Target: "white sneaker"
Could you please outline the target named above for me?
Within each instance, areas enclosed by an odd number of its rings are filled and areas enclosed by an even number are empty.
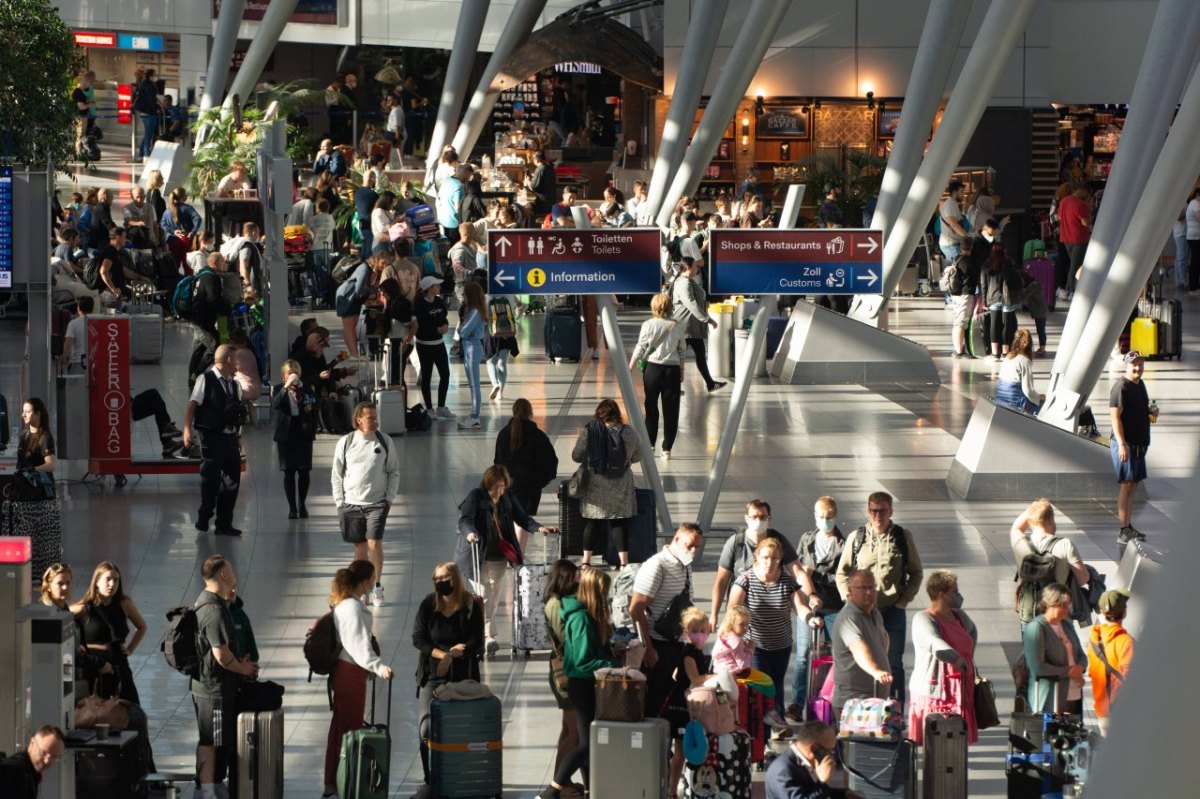
[[[763,722],[772,727],[779,728],[790,727],[789,723],[780,716],[777,711],[773,709],[763,715]]]
[[[370,604],[378,608],[383,607],[385,603],[384,590],[381,585],[377,585],[370,593]]]
[[[479,417],[470,417],[470,427],[474,429],[481,429],[481,421]]]
[[[457,416],[445,406],[439,406],[436,411],[436,418],[446,420],[453,419]]]
[[[486,654],[488,658],[494,658],[498,651],[499,647],[498,641],[493,638],[488,638],[486,641],[485,648]]]
[[[459,418],[457,425],[459,429],[477,429],[481,428],[481,423],[478,417],[467,417]]]
[[[664,462],[671,460],[671,452],[668,450],[662,450],[661,457]]]

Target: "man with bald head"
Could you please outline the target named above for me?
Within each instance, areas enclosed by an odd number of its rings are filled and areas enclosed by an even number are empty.
[[[215,513],[215,534],[239,536],[242,531],[232,526],[232,517],[240,485],[241,458],[239,442],[240,430],[247,418],[235,377],[236,365],[234,347],[222,344],[216,349],[213,366],[197,378],[184,415],[184,447],[190,447],[194,436],[198,437],[201,453],[201,501],[195,528],[206,533]]]

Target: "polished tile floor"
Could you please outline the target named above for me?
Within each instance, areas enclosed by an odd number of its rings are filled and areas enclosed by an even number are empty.
[[[936,299],[901,299],[892,315],[892,330],[932,348],[941,374],[941,385],[891,387],[875,392],[856,385],[790,386],[755,380],[713,526],[728,530],[739,521],[744,500],[761,495],[774,506],[774,525],[794,538],[808,527],[813,499],[827,493],[840,500],[844,527],[863,523],[867,493],[882,489],[896,496],[895,520],[914,530],[926,568],[947,567],[959,572],[967,609],[980,627],[979,666],[997,685],[1004,708],[1012,698],[1008,662],[1019,633],[1011,607],[1013,565],[1007,542],[1008,526],[1026,502],[967,502],[950,494],[943,482],[976,398],[991,392],[997,366],[948,357],[947,313]],[[147,477],[117,489],[112,482],[81,484],[82,463],[65,464],[62,496],[66,556],[81,583],[100,559],[115,560],[125,572],[126,588],[150,623],[149,634],[132,659],[160,768],[185,767],[191,762],[196,727],[185,678],[167,668],[158,650],[167,608],[193,600],[201,588],[199,565],[216,551],[233,559],[261,652],[263,676],[286,685],[286,796],[317,797],[329,715],[323,684],[308,681],[300,647],[307,627],[323,610],[331,576],[351,555],[338,536],[328,483],[333,437],[319,436],[309,520],[288,521],[269,425],[246,430],[247,468],[234,521],[246,534],[237,541],[198,533],[191,527],[199,495],[196,477]],[[434,565],[452,555],[458,503],[491,460],[493,443],[512,399],[527,396],[558,449],[561,476],[571,473],[569,448],[600,397],[619,395],[609,354],[579,363],[549,364],[542,354],[540,317],[532,317],[522,325],[522,355],[512,363],[505,403],[485,406],[483,430],[461,431],[442,421],[431,432],[398,439],[405,466],[401,499],[390,518],[385,542],[387,606],[374,612],[375,631],[397,676],[390,711],[393,730],[391,796],[408,797],[422,779],[414,730],[416,711],[411,623]],[[1184,298],[1186,361],[1148,363],[1146,379],[1163,412],[1149,456],[1148,499],[1136,509],[1136,526],[1166,548],[1177,531],[1178,480],[1194,468],[1200,419],[1197,318],[1200,302]],[[504,702],[506,796],[533,797],[550,776],[559,721],[546,681],[546,656],[512,659],[506,649],[484,665],[485,679]],[[675,520],[695,516],[729,401],[730,389],[708,396],[692,371],[685,392],[681,435],[670,463],[660,467]],[[1059,504],[1059,531],[1076,542],[1084,558],[1106,572],[1115,570],[1115,485],[1114,496]],[[185,376],[190,337],[185,326],[169,324],[164,364],[132,367],[134,387],[159,387],[178,420],[186,397]],[[971,796],[1003,797],[1004,732],[990,730],[971,751]],[[0,321],[0,352],[20,353],[24,342],[20,320]],[[12,406],[19,391],[16,358],[0,360],[0,386]],[[461,415],[470,406],[460,366],[454,365],[449,406]],[[698,595],[709,596],[717,541],[699,563]],[[641,314],[621,314],[623,338],[631,345]],[[149,421],[140,423],[138,446],[149,454],[155,444]],[[538,517],[555,522],[557,501],[547,492]],[[1051,351],[1065,316],[1051,315]],[[1037,361],[1039,383],[1044,385],[1051,361]],[[1116,367],[1103,377],[1096,396],[1104,396]]]

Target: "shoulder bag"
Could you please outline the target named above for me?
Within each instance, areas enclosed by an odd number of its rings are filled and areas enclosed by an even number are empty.
[[[130,723],[130,710],[128,701],[118,698],[120,688],[119,684],[115,696],[106,699],[98,695],[98,680],[93,686],[92,694],[85,697],[77,703],[75,711],[75,726],[79,729],[94,729],[97,724],[108,724],[111,732],[121,732],[127,729]]]

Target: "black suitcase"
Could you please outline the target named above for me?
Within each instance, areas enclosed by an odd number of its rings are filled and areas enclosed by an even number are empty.
[[[582,343],[582,323],[576,310],[563,312],[553,311],[546,313],[544,336],[547,357],[552,360],[561,359],[578,361],[581,357]]]
[[[643,563],[657,552],[657,533],[656,500],[653,490],[639,488],[635,489],[637,512],[635,516],[627,521],[626,530],[629,542],[629,562],[634,563]],[[612,536],[610,533],[604,556],[605,561],[611,566],[620,566],[619,556]]]
[[[869,799],[916,799],[916,744],[909,739],[887,740],[864,738],[843,738],[838,741],[841,761],[849,774],[849,788]]]
[[[562,481],[556,492],[559,502],[559,516],[558,525],[561,535],[561,557],[576,556],[582,555],[583,549],[583,534],[585,522],[581,514],[579,501],[568,496],[568,481]]]
[[[75,799],[140,799],[148,793],[140,775],[138,747],[135,742],[122,747],[84,748],[75,750]]]
[[[968,795],[967,786],[967,760],[968,732],[966,723],[962,716],[955,715],[931,714],[924,718],[923,799],[966,799]]]
[[[1167,300],[1155,305],[1155,315],[1158,321],[1158,350],[1157,359],[1182,359],[1182,305],[1180,300]]]

